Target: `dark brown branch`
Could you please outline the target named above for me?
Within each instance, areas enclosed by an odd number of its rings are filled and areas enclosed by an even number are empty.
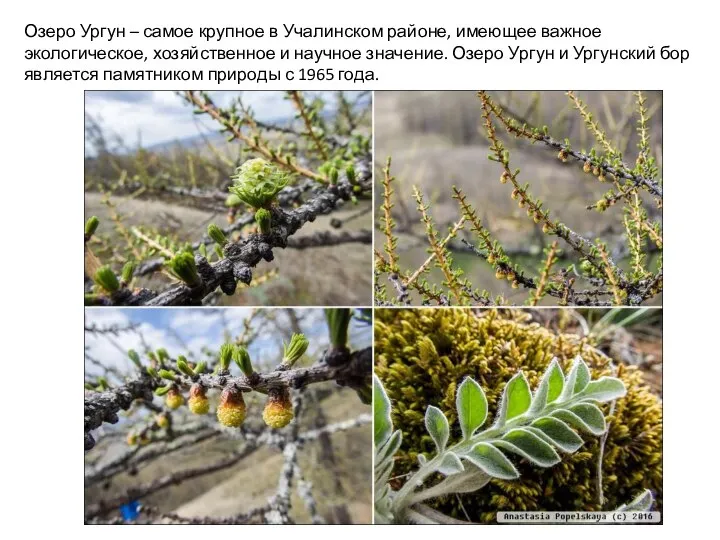
[[[105,303],[111,305],[138,305],[159,306],[196,304],[219,287],[227,294],[234,294],[238,281],[249,284],[252,278],[252,269],[262,260],[270,261],[274,260],[273,249],[287,247],[289,237],[296,233],[305,223],[314,221],[317,216],[329,213],[342,201],[351,200],[355,188],[346,181],[337,185],[329,186],[312,200],[292,211],[287,211],[276,207],[272,208],[272,230],[267,234],[256,233],[236,243],[228,243],[224,249],[225,258],[211,265],[203,256],[195,255],[195,261],[203,283],[199,287],[191,288],[184,284],[176,284],[163,293],[157,294],[147,289],[140,289],[133,291],[122,289],[116,293]],[[361,179],[364,192],[371,189],[369,174]]]
[[[287,386],[298,389],[311,384],[333,380],[339,384],[354,387],[370,377],[372,370],[372,349],[368,347],[341,357],[335,352],[332,366],[322,360],[311,367],[286,370],[278,370],[265,374],[256,374],[251,378],[244,376],[200,375],[192,378],[179,375],[175,378],[175,383],[183,387],[188,387],[195,382],[199,382],[207,388],[223,388],[229,385],[234,385],[244,391],[268,392],[270,388]],[[117,413],[120,409],[127,410],[135,399],[144,399],[152,402],[153,391],[159,384],[147,375],[131,381],[120,387],[104,392],[87,392],[85,396],[85,451],[90,449],[96,444],[90,432],[100,426],[103,422],[114,423],[118,421]]]
[[[122,386],[105,392],[86,392],[84,403],[85,450],[89,450],[94,446],[95,442],[89,431],[97,428],[104,422],[113,424],[118,422],[117,411],[121,410],[127,410],[135,399],[153,400],[153,391],[157,386],[156,382],[148,376],[143,376],[128,382]]]
[[[507,116],[503,113],[504,107],[496,104],[488,98],[486,92],[480,92],[481,99],[490,107],[509,132],[536,141],[542,142],[555,150],[559,150],[571,157],[583,163],[595,164],[592,157],[585,153],[573,150],[570,146],[563,142],[555,139],[548,135],[541,134],[537,128],[531,128],[528,123],[518,124],[518,120],[511,115]],[[624,164],[619,167],[614,167],[604,161],[597,166],[608,174],[622,179],[631,181],[636,188],[643,184],[651,194],[663,198],[662,187],[654,180],[632,173],[630,168]]]
[[[270,388],[288,386],[292,388],[299,389],[311,384],[333,380],[342,384],[370,377],[372,370],[372,349],[368,347],[348,354],[346,358],[335,366],[331,366],[322,360],[310,367],[287,370],[278,370],[265,374],[257,374],[251,378],[242,375],[238,376],[202,375],[192,378],[179,374],[175,379],[176,384],[186,387],[195,382],[200,382],[205,388],[224,388],[229,385],[233,385],[244,391],[255,391],[267,394]]]

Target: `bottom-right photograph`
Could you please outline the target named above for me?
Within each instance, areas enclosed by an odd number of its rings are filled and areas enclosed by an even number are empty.
[[[396,308],[375,310],[374,333],[375,374],[374,379],[374,522],[380,524],[602,523],[661,523],[663,499],[662,408],[662,308],[571,309],[532,309]]]

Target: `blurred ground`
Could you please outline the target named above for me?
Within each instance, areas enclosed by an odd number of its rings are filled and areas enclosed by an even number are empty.
[[[299,451],[299,464],[307,481],[311,482],[320,515],[331,523],[349,520],[355,524],[372,523],[372,457],[371,424],[366,425],[330,435],[331,455],[316,441],[306,445]],[[275,492],[283,460],[279,450],[261,447],[233,467],[188,481],[152,494],[140,502],[158,507],[161,512],[176,513],[186,517],[225,517],[244,512],[264,504]],[[120,492],[128,487],[150,481],[170,472],[187,469],[218,460],[238,447],[243,441],[223,440],[222,436],[193,447],[189,450],[170,454],[139,470],[136,476],[118,475],[108,490],[97,487],[85,490],[86,505]],[[361,404],[354,391],[338,388],[319,404],[328,423],[352,419],[362,413],[369,413],[371,407]],[[307,510],[297,495],[294,482],[291,516],[297,523],[310,523]],[[312,428],[312,419],[316,417],[317,406],[307,400],[302,429]],[[121,441],[104,451],[113,452],[126,447]],[[332,384],[314,386],[334,389]],[[256,403],[255,408],[263,407]]]
[[[539,256],[547,239],[509,196],[512,188],[499,182],[501,170],[496,162],[488,160],[488,146],[484,131],[480,132],[481,106],[475,92],[376,92],[374,121],[376,186],[380,183],[382,169],[388,156],[392,156],[392,173],[396,178],[394,215],[401,229],[399,246],[402,269],[416,269],[425,259],[427,245],[412,196],[412,185],[421,189],[441,233],[459,218],[457,203],[451,197],[453,184],[463,190],[485,224],[506,249],[520,249],[529,253],[513,259],[534,270],[540,263]],[[584,208],[596,202],[611,187],[586,174],[572,160],[564,164],[546,147],[508,138],[504,130],[498,130],[500,138],[511,151],[511,169],[520,168],[520,183],[530,182],[530,194],[543,200],[552,217],[557,218],[579,233],[590,237],[599,236],[619,243],[623,232],[621,207],[617,205],[602,214]],[[535,126],[549,125],[551,136],[561,139],[568,137],[574,148],[590,150],[594,141],[563,91],[489,93],[508,110]],[[637,135],[633,111],[634,98],[631,92],[579,92],[577,94],[595,115],[610,137],[625,153],[627,162],[635,163]],[[476,287],[503,294],[510,300],[522,303],[527,294],[495,279],[490,267],[473,255],[458,253],[453,258]],[[662,92],[646,92],[651,118],[651,145],[662,169]],[[439,270],[433,269],[430,281],[441,282]],[[376,208],[382,203],[381,197],[376,197]],[[661,304],[661,296],[654,301]]]
[[[626,308],[600,309],[596,308],[564,309],[530,309],[526,311],[534,321],[559,333],[568,333],[586,337],[599,349],[612,358],[615,362],[638,367],[643,373],[644,379],[653,392],[662,398],[663,360],[663,308],[648,307],[646,308]]]
[[[270,263],[262,261],[253,272],[256,278],[274,268],[279,270],[277,277],[257,287],[245,288],[240,287],[233,297],[221,296],[221,303],[225,305],[341,305],[364,306],[371,305],[371,279],[372,257],[370,244],[342,244],[337,246],[301,250],[288,248],[274,250],[275,260]],[[117,211],[125,216],[125,226],[140,225],[159,228],[165,234],[175,234],[183,241],[195,242],[204,235],[208,224],[212,222],[221,227],[227,226],[225,214],[217,214],[158,200],[147,200],[116,196],[112,200],[117,206]],[[330,219],[342,219],[370,206],[370,201],[360,201],[357,205],[347,204],[340,210],[328,216],[320,216],[312,223],[308,223],[296,234],[297,238],[323,230],[331,230]],[[107,207],[101,203],[102,195],[95,192],[85,192],[85,211],[87,216],[96,215],[100,218],[101,226],[99,232],[106,233],[111,230]],[[371,212],[343,224],[342,230],[371,230]],[[159,290],[168,285],[169,281],[162,276],[149,279],[144,278],[143,285]],[[116,240],[123,242],[118,235],[113,235]]]

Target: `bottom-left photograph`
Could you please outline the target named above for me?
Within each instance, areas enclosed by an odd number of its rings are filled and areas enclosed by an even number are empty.
[[[372,522],[372,430],[370,408],[372,396],[372,316],[369,309],[262,309],[228,308],[138,309],[88,308],[85,312],[84,409],[84,520],[89,524],[368,524]]]

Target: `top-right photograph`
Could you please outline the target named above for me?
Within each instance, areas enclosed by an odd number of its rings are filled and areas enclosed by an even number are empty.
[[[427,305],[456,306],[615,306],[662,305],[663,271],[662,257],[663,137],[661,91],[412,91],[404,92],[375,92],[374,108],[376,207],[374,304],[385,306]]]

